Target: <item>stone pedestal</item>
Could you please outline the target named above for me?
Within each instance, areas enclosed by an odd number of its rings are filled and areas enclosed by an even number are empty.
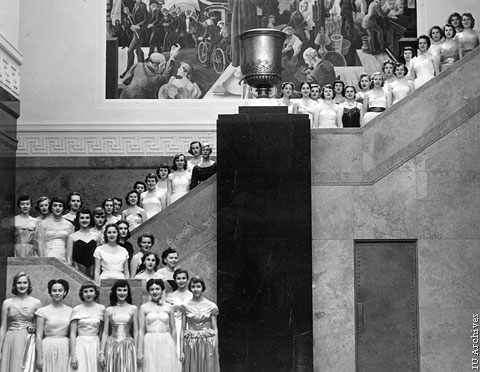
[[[219,350],[222,371],[312,371],[312,256],[310,138],[310,123],[307,115],[288,115],[285,107],[240,107],[238,115],[220,115],[217,124],[217,139],[219,171],[217,176],[218,204],[218,289],[217,296],[220,313],[218,320],[220,340]]]

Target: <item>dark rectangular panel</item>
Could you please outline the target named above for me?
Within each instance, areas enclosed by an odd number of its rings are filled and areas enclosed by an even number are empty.
[[[418,309],[416,251],[416,242],[382,242],[355,242],[355,275],[357,371],[381,371],[398,372],[418,371],[418,326],[417,319]]]
[[[247,110],[244,114],[219,116],[217,128],[218,164],[217,187],[218,229],[217,238],[219,323],[220,345],[220,359],[222,370],[229,371],[268,372],[295,371],[312,371],[312,284],[310,130],[308,118],[304,116],[265,112],[265,107],[258,109],[258,113]]]

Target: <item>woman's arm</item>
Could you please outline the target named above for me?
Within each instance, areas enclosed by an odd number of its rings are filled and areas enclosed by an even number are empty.
[[[177,338],[175,321],[174,312],[174,308],[172,305],[171,310],[169,313],[169,322],[170,334],[171,334],[173,339],[175,342],[176,343]]]
[[[66,250],[66,255],[67,263],[68,265],[72,265],[72,261],[73,247],[74,239],[73,234],[70,234],[67,239]]]
[[[186,316],[184,312],[182,310],[182,322],[180,334],[180,354],[179,359],[182,364],[184,361],[184,337],[186,326]]]
[[[145,307],[143,304],[140,308],[139,312],[138,321],[138,332],[137,353],[137,361],[138,365],[142,365],[143,363],[144,346],[145,326]]]
[[[139,331],[138,324],[138,309],[135,305],[131,305],[131,306],[133,309],[133,338],[138,349],[138,335]]]
[[[319,122],[319,116],[321,109],[321,104],[318,104],[313,111],[313,119],[312,117],[313,122],[311,123],[313,128],[319,128],[320,123]]]
[[[440,72],[440,62],[438,57],[434,56],[432,58],[433,68],[434,66],[434,73],[436,77]]]
[[[128,260],[128,254],[127,252],[127,257],[124,262],[124,274],[126,279],[128,279],[130,278],[130,274]],[[132,271],[132,279],[134,275]]]
[[[359,107],[360,115],[360,121],[358,122],[362,123],[363,121],[363,105],[362,103],[358,103]]]
[[[94,275],[94,279],[95,283],[100,284],[100,280],[99,278],[101,271],[101,259],[96,257],[95,258],[95,262]]]
[[[366,93],[364,97],[364,101],[363,104],[361,117],[362,117],[361,125],[365,124],[364,123],[363,120],[366,112],[368,112],[369,102],[369,93]]]
[[[338,106],[338,105],[333,108],[335,109],[337,114],[336,119],[336,123],[338,128],[343,128],[342,113],[343,115],[343,107],[342,105]]]
[[[393,103],[393,97],[391,85],[388,86],[387,101],[387,107],[391,107]]]
[[[40,257],[44,257],[45,255],[45,234],[44,225],[43,223],[39,223],[36,230],[35,235],[35,241],[37,242],[38,252],[38,253]]]
[[[217,323],[217,317],[214,315],[211,316],[212,328],[215,333],[215,342],[217,347],[217,351],[218,351],[219,339]]]
[[[78,367],[78,362],[76,356],[76,341],[77,331],[78,321],[77,319],[73,319],[70,323],[70,335],[69,339],[70,347],[70,364],[73,369],[77,369]]]
[[[299,103],[298,105],[298,103],[294,103],[293,106],[293,110],[292,108],[293,114],[298,114]]]
[[[98,360],[100,364],[104,369],[106,365],[106,364],[104,352],[105,347],[108,336],[109,322],[111,312],[111,308],[110,307],[105,310],[104,314],[103,329],[102,333]]]
[[[0,361],[1,359],[3,347],[3,344],[6,332],[7,324],[7,320],[9,308],[9,303],[12,302],[8,299],[3,302],[1,312],[1,316],[0,337]]]
[[[42,370],[43,366],[43,357],[42,353],[43,353],[42,345],[44,330],[44,323],[45,321],[43,317],[37,315],[36,320],[36,339],[35,343],[36,349],[36,367],[38,370]]]
[[[167,181],[167,194],[166,196],[167,206],[170,205],[171,196],[172,190],[172,182],[169,174]]]

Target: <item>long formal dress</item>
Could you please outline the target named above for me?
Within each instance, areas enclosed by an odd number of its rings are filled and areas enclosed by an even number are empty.
[[[382,93],[378,95],[375,94],[375,91],[371,91],[369,94],[369,106],[367,111],[364,116],[364,124],[365,124],[377,116],[386,109],[387,102],[387,98],[386,94],[385,94],[382,89]]]
[[[362,105],[357,102],[355,102],[355,106],[351,108],[347,108],[346,103],[340,105],[340,110],[341,108],[343,113],[342,116],[342,123],[344,128],[355,127],[360,127],[360,122],[361,112],[360,108],[361,106]]]
[[[99,335],[100,327],[103,318],[105,307],[99,304],[95,304],[92,306],[86,306],[85,304],[81,304],[74,307],[71,317],[71,320],[77,320],[77,333],[75,349],[75,353],[77,360],[78,368],[74,369],[69,366],[69,372],[95,372],[99,371],[98,357],[100,341]]]
[[[94,238],[86,242],[80,239],[73,242],[72,255],[72,260],[76,265],[78,269],[87,275],[89,275],[91,266],[95,263],[94,257],[93,255],[97,246],[97,242]]]
[[[109,247],[103,245],[95,249],[93,256],[101,261],[101,273],[99,279],[125,279],[124,267],[125,261],[128,261],[129,256],[127,250],[124,248],[118,248],[115,252],[111,252]]]
[[[409,93],[411,93],[410,81],[406,78],[402,78],[397,80],[391,84],[390,85],[390,91],[392,95],[392,104],[394,104],[398,102],[402,99],[406,97]]]
[[[43,246],[45,257],[55,257],[62,261],[66,261],[66,243],[69,235],[74,232],[74,227],[72,224],[62,217],[61,221],[57,221],[51,216],[49,216],[38,224],[36,232],[36,237],[38,244]]]
[[[136,372],[137,368],[136,353],[134,341],[129,332],[132,321],[133,314],[122,312],[115,312],[111,315],[110,324],[111,322],[112,332],[106,342],[104,353],[105,353],[106,367],[104,372]]]
[[[148,219],[149,219],[162,210],[162,205],[161,200],[155,188],[155,190],[152,194],[152,192],[143,192],[141,195],[142,202],[142,206],[145,211],[147,218]]]
[[[190,189],[191,173],[184,171],[186,172],[173,172],[168,176],[171,181],[172,190],[171,191],[170,203],[172,203],[179,199],[188,193]]]
[[[27,306],[23,307],[16,303],[12,303],[7,316],[7,328],[1,353],[0,371],[5,372],[18,371],[31,372],[35,372],[35,334],[27,332],[27,327],[32,326],[35,318],[34,314],[35,308],[31,306]]]
[[[429,53],[425,55],[420,55],[412,59],[410,68],[415,72],[416,77],[414,83],[415,89],[417,89],[433,78],[435,74],[434,65]]]
[[[133,213],[135,214],[130,214],[126,215],[125,220],[128,222],[129,226],[129,230],[131,231],[139,226],[144,222],[141,214],[139,213]]]
[[[337,111],[339,110],[338,105],[333,104],[329,105],[322,101],[321,101],[315,110],[315,114],[317,118],[316,124],[318,128],[337,128]]]
[[[440,55],[441,71],[443,71],[452,65],[459,60],[459,52],[457,44],[451,39],[447,39],[440,47],[439,53]]]
[[[212,328],[212,316],[218,316],[218,307],[212,302],[204,299],[199,309],[198,304],[195,308],[190,305],[191,301],[187,302],[182,305],[182,310],[186,317],[186,329],[183,341],[184,357],[183,372],[220,372],[218,348],[215,332]]]
[[[57,308],[52,305],[48,305],[37,310],[35,313],[38,317],[44,318],[44,337],[42,341],[42,348],[43,372],[52,372],[67,371],[69,364],[69,327],[72,308],[66,305]]]
[[[181,371],[181,365],[178,358],[175,341],[172,337],[169,331],[169,313],[165,311],[155,312],[151,311],[146,313],[145,318],[146,333],[144,339],[144,351],[143,372],[177,372]]]
[[[36,225],[37,227],[38,222],[36,218],[30,216],[27,218],[17,215],[14,220],[15,228],[15,238],[14,253],[15,257],[28,257],[35,256],[35,252],[33,240],[34,240]]]
[[[175,296],[175,291],[171,296],[166,299],[166,303],[167,302],[173,306],[175,321],[176,330],[177,336],[176,344],[177,348],[177,354],[180,355],[180,345],[181,341],[180,337],[182,322],[182,312],[181,305],[185,302],[189,301],[192,297],[191,293],[189,291],[190,295],[187,299],[183,300],[180,298]]]

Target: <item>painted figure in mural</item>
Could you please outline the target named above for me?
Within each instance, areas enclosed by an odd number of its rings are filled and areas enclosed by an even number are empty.
[[[281,30],[287,35],[287,36],[283,43],[282,56],[282,66],[286,69],[291,70],[289,69],[294,69],[298,62],[298,56],[302,48],[303,43],[294,33],[294,28],[291,26],[287,26]]]
[[[291,16],[290,20],[288,24],[289,26],[293,27],[295,35],[305,44],[310,40],[310,34],[307,29],[309,24],[308,14],[308,5],[307,1],[303,0],[298,3],[298,10],[294,11]]]
[[[393,19],[398,19],[404,12],[404,7],[403,0],[385,0],[382,6],[383,11],[387,14],[387,17]]]
[[[144,62],[144,54],[141,48],[143,42],[146,36],[147,27],[149,18],[148,12],[146,4],[141,1],[143,0],[137,0],[131,13],[128,7],[124,7],[124,12],[130,20],[132,24],[130,28],[133,33],[132,39],[128,48],[127,56],[128,56],[126,69],[119,78],[123,78],[134,64],[134,54],[136,54],[138,62]]]
[[[383,31],[378,22],[379,18],[383,18],[386,17],[386,13],[382,9],[380,4],[380,0],[375,0],[368,6],[368,12],[363,19],[362,23],[362,27],[366,30],[368,37],[368,41],[371,54],[376,54],[384,49],[385,45],[384,39],[384,35]],[[376,48],[375,43],[375,39],[377,39],[380,47],[379,49]]]
[[[123,81],[126,86],[120,95],[120,99],[152,99],[156,98],[159,90],[163,85],[167,83],[173,72],[175,60],[178,55],[180,48],[179,44],[171,47],[168,61],[162,53],[153,53],[146,62],[140,62],[131,67]]]
[[[154,53],[156,48],[158,53],[161,53],[163,50],[163,38],[164,36],[163,31],[163,27],[161,23],[162,19],[162,15],[161,8],[156,0],[152,0],[150,4],[150,20],[147,26],[147,29],[150,29],[149,50],[149,59],[153,52]]]
[[[332,84],[336,79],[334,65],[328,61],[322,60],[319,56],[316,50],[312,48],[308,48],[303,52],[303,57],[308,67],[305,71],[307,77],[307,81],[311,83],[315,83],[322,87],[327,84]]]
[[[159,99],[195,99],[200,98],[202,92],[197,84],[192,80],[193,68],[189,63],[185,62],[181,62],[179,67],[177,71],[177,77],[173,76],[170,78],[169,83],[161,87],[158,96]]]
[[[340,0],[339,7],[340,5],[340,12],[342,25],[341,32],[345,39],[346,38],[352,40],[354,39],[354,13],[357,13],[358,11],[355,0]]]

